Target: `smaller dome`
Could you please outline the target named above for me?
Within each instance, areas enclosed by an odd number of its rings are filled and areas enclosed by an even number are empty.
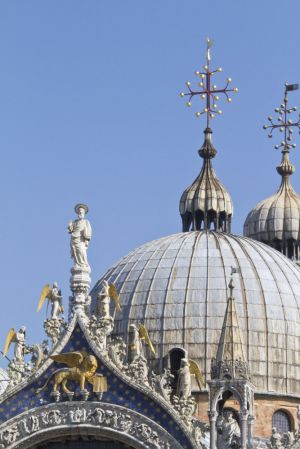
[[[225,188],[217,178],[212,166],[212,158],[214,158],[217,152],[212,143],[212,131],[209,127],[204,130],[205,138],[203,145],[199,151],[199,155],[204,159],[202,168],[200,174],[192,184],[183,193],[180,200],[180,214],[182,218],[183,230],[185,232],[192,230],[209,230],[212,226],[215,231],[228,232],[230,233],[231,221],[233,210],[233,206],[231,198],[229,194]]]
[[[266,243],[280,251],[290,258],[298,260],[300,257],[299,249],[300,239],[300,196],[294,190],[290,182],[290,175],[294,174],[295,168],[288,159],[288,151],[283,151],[282,163],[277,167],[277,171],[282,177],[282,181],[277,193],[262,201],[253,209],[249,213],[244,224],[244,236]]]

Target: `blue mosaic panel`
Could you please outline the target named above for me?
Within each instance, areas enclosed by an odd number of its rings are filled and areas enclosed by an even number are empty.
[[[108,387],[108,391],[104,393],[101,402],[109,403],[119,405],[135,411],[151,419],[160,425],[165,429],[186,449],[191,449],[191,444],[168,412],[146,395],[129,386],[115,375],[98,360],[98,368],[97,372],[102,374],[107,377]],[[39,379],[26,387],[15,395],[9,398],[0,405],[0,421],[1,423],[23,412],[48,403],[53,402],[53,400],[50,396],[53,386],[53,381],[51,380],[43,392],[37,395],[36,390],[44,385],[54,371],[65,366],[54,361],[53,364],[41,375]],[[93,353],[89,346],[83,333],[79,326],[76,326],[70,339],[62,352],[81,351],[85,351],[88,353]],[[79,394],[79,387],[77,383],[69,380],[68,387],[70,390],[75,392],[74,400],[81,398]],[[97,397],[92,391],[92,386],[86,381],[86,389],[90,392],[89,401],[97,401]]]

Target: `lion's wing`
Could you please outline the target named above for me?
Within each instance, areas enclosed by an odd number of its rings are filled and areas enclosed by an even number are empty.
[[[75,367],[79,366],[82,362],[84,358],[84,354],[79,351],[75,351],[77,352],[72,352],[59,354],[55,355],[51,355],[50,358],[56,362],[65,364],[70,367]]]

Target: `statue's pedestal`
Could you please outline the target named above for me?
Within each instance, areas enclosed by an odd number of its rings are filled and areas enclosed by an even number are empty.
[[[84,312],[84,309],[87,304],[88,300],[88,293],[90,288],[91,282],[90,274],[91,270],[89,266],[85,267],[73,267],[71,270],[70,287],[73,294],[71,298],[71,308],[75,311],[80,312]]]

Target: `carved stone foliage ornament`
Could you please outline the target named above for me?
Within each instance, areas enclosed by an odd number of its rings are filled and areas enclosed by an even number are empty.
[[[170,402],[172,390],[172,385],[174,380],[174,376],[171,373],[170,369],[165,369],[163,373],[160,375],[161,374],[156,374],[153,372],[151,373],[150,384],[151,388],[158,393],[168,402]]]
[[[72,432],[70,428],[74,427],[87,426],[95,429],[93,433],[97,432],[100,436],[102,431],[108,432],[116,438],[122,441],[132,441],[134,446],[134,441],[139,441],[139,446],[148,449],[182,449],[181,445],[168,433],[163,428],[147,418],[139,414],[125,408],[108,404],[101,404],[94,402],[53,404],[33,410],[29,413],[25,412],[7,423],[3,424],[0,428],[0,449],[23,447],[29,447],[34,439],[35,433],[41,441],[42,430],[47,430],[47,438],[55,437],[57,434],[56,427],[68,429],[65,433]],[[26,439],[27,445],[22,442]],[[32,440],[27,438],[31,436]]]
[[[50,338],[52,343],[52,347],[55,347],[59,340],[62,334],[66,328],[67,324],[63,318],[49,318],[44,321],[44,328],[46,335]]]
[[[196,408],[196,403],[195,399],[191,396],[187,398],[180,398],[176,396],[174,396],[172,401],[175,411],[179,414],[181,418],[190,430],[192,430],[193,416],[195,414]]]

